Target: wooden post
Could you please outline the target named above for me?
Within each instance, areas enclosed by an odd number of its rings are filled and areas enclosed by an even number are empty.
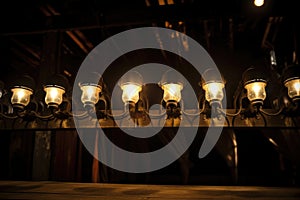
[[[36,131],[35,134],[35,139],[33,156],[32,177],[33,180],[48,180],[49,176],[50,163],[51,153],[51,131]]]
[[[96,183],[99,182],[100,182],[99,169],[99,161],[95,158],[93,158],[92,169],[92,182]],[[96,131],[95,140],[94,155],[97,155],[97,157],[99,156],[98,153],[98,143],[99,137],[97,132]]]
[[[50,75],[59,72],[59,64],[61,41],[59,36],[62,35],[58,32],[49,32],[44,36],[43,50],[42,54],[40,67],[39,72],[39,77],[37,83],[37,90],[43,90],[43,85]],[[35,180],[48,180],[50,173],[51,149],[51,131],[37,131],[35,136],[34,151],[33,156],[32,179]]]

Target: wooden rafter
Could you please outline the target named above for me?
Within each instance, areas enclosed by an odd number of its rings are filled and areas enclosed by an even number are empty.
[[[66,33],[81,49],[85,52],[83,53],[88,53],[93,47],[93,45],[80,30],[69,30],[71,31],[66,31]],[[61,14],[54,9],[51,5],[47,4],[46,6],[41,6],[40,8],[42,12],[43,12],[45,16],[60,16]]]
[[[11,42],[12,41],[20,47],[24,49],[25,50],[37,60],[39,61],[41,57],[40,52],[37,51],[30,47],[29,46],[29,45],[22,42],[13,38],[11,38]]]

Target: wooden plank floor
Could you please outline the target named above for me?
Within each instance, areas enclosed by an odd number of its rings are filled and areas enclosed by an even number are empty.
[[[186,200],[191,199],[195,200],[202,199],[220,199],[224,200],[231,199],[244,200],[249,199],[272,200],[280,200],[284,199],[291,200],[300,200],[300,188],[288,188],[284,187],[280,188],[273,187],[223,186],[210,186],[162,185],[144,185],[122,184],[108,184],[86,183],[54,182],[35,182],[13,181],[0,181],[0,199],[29,200],[27,199],[42,200],[56,200],[77,199],[88,200],[93,199],[126,200],[130,199],[139,200],[171,200],[175,199]]]

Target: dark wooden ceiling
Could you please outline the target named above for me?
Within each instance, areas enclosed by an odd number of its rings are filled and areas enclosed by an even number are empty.
[[[230,0],[226,1],[222,0],[203,1],[191,0],[133,0],[129,1],[119,0],[108,0],[104,1],[94,0],[45,0],[41,1],[35,0],[15,0],[3,2],[1,8],[0,61],[1,67],[0,80],[6,82],[15,78],[17,74],[27,73],[35,78],[43,68],[42,60],[47,58],[45,39],[48,33],[58,33],[60,37],[57,51],[60,56],[54,67],[60,73],[64,73],[72,81],[82,61],[89,52],[103,40],[117,33],[134,27],[153,26],[166,27],[182,31],[196,40],[208,51],[227,80],[229,88],[235,88],[242,72],[248,67],[266,60],[271,49],[276,49],[278,64],[278,74],[286,64],[293,63],[293,52],[299,53],[297,49],[299,45],[299,18],[296,11],[296,1],[270,0],[265,0],[265,5],[259,8],[254,6],[252,0]]]

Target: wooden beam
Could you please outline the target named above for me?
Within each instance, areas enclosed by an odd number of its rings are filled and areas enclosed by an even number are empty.
[[[18,49],[14,48],[9,49],[21,59],[24,61],[30,66],[34,68],[37,68],[35,67],[39,66],[40,62],[29,57],[24,53]]]
[[[73,31],[75,32],[71,31],[66,31],[67,35],[70,36],[71,39],[86,53],[87,53],[93,48],[93,44],[89,41],[88,40],[82,32],[78,30]],[[44,14],[44,15],[48,17],[53,16],[58,16],[62,15],[53,8],[53,7],[48,4],[47,4],[45,8],[44,6],[40,7],[40,8]],[[81,40],[78,39],[80,38]],[[87,49],[86,47],[87,45]]]
[[[30,47],[29,44],[26,44],[20,41],[13,38],[11,38],[12,41],[20,47],[24,49],[29,53],[38,61],[40,61],[41,56],[39,52]]]
[[[61,42],[60,38],[61,34],[57,32],[48,33],[44,36],[43,49],[41,59],[41,66],[39,70],[38,86],[41,87],[44,85],[46,80],[53,74],[60,72],[60,54]],[[51,130],[40,130],[36,131],[34,147],[33,158],[32,176],[33,180],[49,180],[50,173],[51,153]]]
[[[216,118],[214,121],[214,125],[211,124],[211,120],[207,117],[201,113],[199,121],[192,119],[195,117],[189,116],[183,116],[182,119],[175,119],[172,123],[172,119],[165,119],[165,115],[160,119],[152,119],[151,122],[150,127],[178,127],[179,125],[184,128],[195,127],[203,128],[214,127],[220,127],[238,129],[242,128],[255,129],[259,128],[268,129],[276,128],[289,129],[298,129],[297,125],[300,121],[300,117],[285,117],[283,115],[273,116],[258,116],[258,118],[245,118],[241,115],[234,117],[228,116],[224,123],[225,124],[215,124],[219,121]],[[54,120],[47,122],[37,119],[29,124],[25,123],[11,123],[14,121],[9,119],[4,119],[6,126],[4,127],[0,127],[0,130],[46,130],[69,129],[75,129],[74,118],[70,118],[62,121],[65,123],[61,123],[61,120]],[[118,124],[122,124],[122,128],[132,128],[137,127],[135,123],[127,117],[121,119],[96,119],[88,117],[84,119],[77,120],[77,128],[83,129],[98,128],[108,129],[111,128],[119,128]],[[235,111],[232,109],[225,110],[229,113],[233,113]],[[117,114],[123,112],[122,110],[117,110],[113,112]],[[275,111],[271,109],[265,109],[270,113]],[[192,113],[196,111],[189,110],[188,112]],[[98,120],[97,127],[95,125],[97,120]],[[139,126],[142,128],[144,126]],[[284,121],[282,118],[284,117]]]
[[[108,10],[99,14],[98,16],[93,16],[88,14],[82,15],[61,15],[49,16],[38,20],[34,18],[23,23],[21,16],[19,21],[13,27],[9,23],[5,28],[5,24],[2,30],[6,30],[0,34],[5,36],[12,35],[41,34],[47,32],[60,31],[82,30],[91,29],[95,29],[115,27],[126,27],[132,25],[150,25],[154,23],[163,22],[167,20],[174,21],[196,22],[203,19],[210,19],[216,17],[217,15],[211,13],[217,13],[218,17],[223,16],[235,16],[238,14],[231,7],[225,8],[207,8],[204,6],[182,5],[173,4],[175,5],[162,6],[156,7],[157,6],[146,7],[142,7],[138,9],[122,9]],[[53,22],[50,24],[46,22],[48,22]],[[217,10],[213,12],[212,10]]]
[[[267,23],[263,37],[261,44],[261,47],[264,48],[264,47],[268,47],[268,44],[265,42],[267,42],[267,38],[269,34],[273,21],[273,17],[269,17],[268,23]]]
[[[229,18],[229,46],[232,51],[234,47],[234,23],[232,18]]]
[[[66,33],[80,48],[80,50],[81,48],[83,52],[87,54],[89,51],[85,46],[78,38],[73,32],[74,31],[66,31]]]
[[[45,180],[49,180],[50,167],[51,151],[51,131],[36,131],[35,133],[34,148],[33,154],[32,175],[32,180],[38,180],[36,181]]]
[[[94,46],[87,38],[82,32],[78,30],[74,30],[74,33],[83,41],[83,45],[84,43],[87,47],[89,51],[94,48]]]
[[[206,20],[204,20],[203,27],[204,25],[205,38],[208,51],[209,49],[210,51],[210,31],[208,27],[208,21]]]
[[[86,200],[95,199],[125,200],[132,199],[147,199],[151,200],[156,199],[164,200],[179,199],[193,200],[198,199],[216,199],[229,200],[233,199],[238,200],[247,200],[255,197],[259,199],[278,200],[278,199],[287,200],[298,200],[300,197],[300,191],[299,187],[289,187],[237,186],[223,186],[187,185],[183,186],[175,185],[161,185],[129,184],[110,184],[88,183],[49,182],[7,181],[0,181],[0,196],[4,199],[31,199],[35,200],[40,199],[49,199],[64,200],[69,198]]]

